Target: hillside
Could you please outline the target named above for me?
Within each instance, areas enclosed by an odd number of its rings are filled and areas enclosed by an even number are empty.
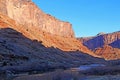
[[[13,20],[6,16],[7,15],[0,14],[1,26],[2,24],[1,28],[10,28],[14,29],[19,32],[21,33],[26,37],[32,40],[36,40],[40,42],[42,42],[43,45],[47,47],[51,47],[58,48],[64,51],[77,51],[75,50],[81,51],[85,53],[87,53],[91,55],[95,56],[97,55],[95,55],[86,47],[81,44],[83,43],[80,43],[77,39],[73,38],[63,37],[55,35],[53,35],[49,33],[45,32],[41,30],[37,31],[38,29],[36,28],[27,27],[23,25],[17,23]]]
[[[97,54],[102,55],[104,58],[109,59],[120,59],[120,56],[117,55],[120,55],[119,51],[120,49],[120,31],[115,32],[106,34],[104,34],[98,35],[93,37],[81,38],[77,39],[83,43],[83,45],[87,46],[88,48]]]
[[[100,63],[102,62],[103,63],[105,62],[104,59],[96,58],[94,57],[100,57],[96,55],[76,39],[76,38],[67,35],[70,35],[69,31],[71,31],[71,28],[67,29],[64,31],[68,33],[64,36],[60,33],[60,35],[58,30],[58,34],[54,34],[46,30],[47,31],[42,30],[42,28],[38,26],[36,26],[31,22],[29,26],[29,24],[25,24],[18,21],[24,21],[24,19],[27,19],[28,16],[23,14],[24,15],[19,16],[19,13],[21,13],[20,9],[18,14],[18,12],[16,12],[14,13],[14,9],[17,10],[15,9],[17,8],[13,8],[13,3],[16,2],[15,5],[20,5],[20,6],[24,5],[26,8],[26,4],[28,6],[35,6],[30,0],[5,0],[0,0],[0,37],[0,63],[1,69],[0,67],[1,74],[3,70],[4,71],[8,70],[11,71],[31,71],[36,70],[49,71],[49,69],[66,68],[78,66],[83,64]],[[62,23],[58,20],[51,16],[46,18],[50,18],[52,22],[56,21],[56,20],[61,23],[61,24],[57,23],[57,26],[53,23],[49,23],[56,26],[55,28],[61,28],[62,30],[62,27],[58,27],[65,22]],[[14,14],[14,18],[8,15],[9,11],[13,11],[12,12],[11,14],[15,13]],[[47,16],[45,13],[41,12],[42,13],[38,15],[42,15],[43,14]],[[51,28],[49,29],[54,29],[54,26],[53,27],[47,26]],[[31,8],[27,8],[26,10],[31,10]],[[9,6],[9,9],[6,8],[6,6]],[[39,10],[36,6],[35,9]],[[45,18],[43,17],[39,18],[41,19]],[[29,20],[25,23],[29,22],[28,23],[30,22]],[[32,13],[31,16],[34,16]],[[22,19],[21,17],[25,17]],[[31,12],[34,13],[34,12],[35,11]],[[38,23],[40,22],[35,22]],[[92,62],[95,61],[97,62]]]
[[[61,21],[52,16],[49,15],[45,13],[41,10],[30,0],[0,0],[0,14],[2,21],[6,22],[7,23],[13,26],[8,26],[18,31],[19,32],[23,33],[24,36],[33,40],[37,40],[41,42],[42,42],[43,45],[47,47],[51,47],[58,48],[64,51],[74,51],[78,50],[91,55],[96,56],[86,47],[81,44],[78,40],[74,38],[74,33],[70,24],[71,23]]]
[[[38,41],[36,37],[36,36],[29,34],[31,33],[24,28],[26,27],[21,27],[21,25],[16,24],[16,22],[15,21],[11,19],[6,16],[2,15],[0,15],[0,51],[0,66],[1,66],[0,70],[2,71],[6,70],[15,71],[24,71],[37,70],[41,70],[46,71],[50,69],[62,68],[66,68],[78,66],[82,64],[99,63],[103,61],[104,63],[104,60],[97,58],[95,58],[89,55],[85,54],[82,52],[76,51],[66,52],[53,47],[45,47],[42,43],[42,41]],[[41,36],[46,35],[48,34],[41,34]],[[95,60],[97,62],[92,62]],[[64,39],[66,39],[65,37]],[[49,38],[49,35],[48,36]],[[51,38],[52,40],[52,37]]]

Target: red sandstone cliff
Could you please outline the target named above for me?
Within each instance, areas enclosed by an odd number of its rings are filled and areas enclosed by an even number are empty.
[[[51,47],[58,48],[64,51],[74,51],[78,50],[84,53],[87,53],[93,56],[99,57],[97,56],[94,54],[92,54],[94,53],[87,48],[88,47],[83,46],[83,44],[76,39],[74,38],[63,37],[55,35],[50,34],[46,32],[39,30],[41,29],[35,28],[29,28],[31,27],[27,28],[26,26],[21,25],[17,23],[13,20],[6,16],[2,14],[0,14],[0,26],[1,24],[0,28],[10,28],[14,29],[19,32],[21,33],[26,37],[32,40],[36,40],[42,42],[43,45],[47,47]]]
[[[120,59],[120,49],[116,48],[114,48],[108,45],[104,45],[103,47],[99,48],[96,49],[95,52],[97,55],[101,56],[106,59],[109,60],[114,60],[112,59],[116,60],[114,59]]]
[[[94,50],[92,51],[99,55],[107,59],[120,59],[120,55],[119,57],[120,51],[120,31],[118,31],[116,32],[105,34],[101,34],[94,37],[81,38],[79,39],[83,44],[84,45],[88,47],[89,49]]]
[[[94,37],[82,38],[78,39],[81,41],[82,41],[82,43],[90,49],[94,50],[96,48],[104,46],[102,45],[107,45],[111,44],[115,41],[119,40],[120,38],[120,31],[112,33],[105,34],[99,35],[98,35]],[[116,45],[117,47],[117,44]],[[118,45],[119,47],[119,44]]]
[[[75,67],[81,64],[91,64],[101,62],[103,63],[104,60],[98,58],[94,58],[97,57],[98,57],[89,50],[78,41],[77,39],[69,37],[64,37],[56,35],[50,34],[41,30],[39,27],[28,27],[24,25],[18,23],[14,20],[10,18],[2,13],[0,13],[0,68],[1,66],[0,70],[20,71],[27,71],[45,70],[62,68]],[[84,53],[88,53],[88,54],[84,54]],[[91,54],[93,56],[90,56]],[[94,56],[96,56],[95,57],[91,57]],[[78,50],[80,51],[75,51]],[[90,55],[88,55],[89,53]],[[58,48],[60,49],[57,49]],[[67,51],[69,52],[66,52]]]
[[[51,47],[58,48],[64,51],[74,51],[78,50],[82,52],[87,53],[91,55],[96,56],[95,54],[86,47],[82,45],[82,43],[78,41],[78,40],[74,38],[74,33],[71,27],[71,25],[70,23],[61,21],[47,14],[46,14],[39,9],[33,2],[26,0],[0,0],[0,11],[1,15],[0,15],[3,22],[9,24],[9,26],[5,26],[5,27],[9,27],[14,29],[24,34],[24,36],[33,40],[37,40],[42,42],[43,45],[47,47]]]
[[[13,19],[17,22],[21,24],[27,26],[25,27],[30,27],[34,28],[36,27],[46,32],[48,32],[52,34],[66,37],[74,37],[74,33],[71,26],[73,26],[70,23],[61,21],[52,16],[48,14],[46,14],[41,10],[30,0],[0,0],[0,12],[9,16],[9,17]]]

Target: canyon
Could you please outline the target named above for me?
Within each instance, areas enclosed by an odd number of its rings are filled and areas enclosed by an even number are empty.
[[[120,56],[120,31],[115,31],[117,32],[109,33],[105,34],[104,32],[104,34],[100,34],[96,36],[83,38],[79,38],[78,40],[79,40],[84,44],[82,45],[86,46],[96,54],[103,57],[103,58],[108,59],[119,59],[120,58],[119,54]]]
[[[10,71],[14,70],[15,72],[17,71],[21,71],[40,70],[44,70],[46,71],[50,69],[63,68],[67,68],[77,66],[81,64],[89,64],[94,62],[91,61],[96,60],[94,63],[101,62],[105,62],[105,60],[100,58],[100,56],[98,56],[91,51],[85,46],[75,38],[74,33],[70,24],[71,23],[61,21],[41,11],[32,1],[28,0],[0,0],[0,49],[1,62],[0,66],[2,66],[1,71],[11,70]],[[45,24],[46,28],[41,27]],[[89,60],[84,60],[87,58]],[[37,66],[32,66],[34,64]]]
[[[42,42],[42,44],[47,47],[53,47],[58,48],[64,51],[72,51],[79,50],[85,53],[89,53],[95,56],[88,48],[84,46],[76,39],[74,35],[74,31],[72,30],[72,26],[71,24],[67,22],[61,21],[50,15],[45,13],[36,6],[32,1],[28,0],[0,0],[0,11],[2,19],[7,19],[11,21],[16,27],[14,27],[14,29],[22,33],[27,37],[33,40],[43,41]],[[8,26],[11,27],[13,28],[13,26]],[[3,20],[6,21],[8,21],[7,20]],[[18,26],[20,27],[17,27]]]
[[[105,65],[105,70],[107,65],[107,67],[110,67],[107,72],[106,70],[107,74],[112,67],[110,66],[117,65],[119,68],[118,64],[120,63],[118,59],[120,59],[120,31],[115,32],[111,33],[100,33],[95,36],[90,37],[86,37],[76,38],[74,32],[72,28],[72,24],[66,21],[62,21],[49,14],[45,13],[34,3],[30,0],[0,0],[0,79],[2,79],[4,73],[4,78],[8,78],[9,79],[14,76],[11,74],[15,74],[28,73],[28,75],[34,73],[41,73],[46,72],[53,71],[57,69],[64,69],[62,70],[70,69],[73,67],[77,67],[81,65],[87,65],[96,64]],[[113,71],[117,70],[115,68]],[[20,80],[16,78],[15,80]],[[95,74],[93,69],[93,73]]]

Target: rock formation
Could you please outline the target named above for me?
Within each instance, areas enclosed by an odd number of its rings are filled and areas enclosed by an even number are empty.
[[[69,23],[63,22],[59,20],[58,20],[51,16],[42,12],[39,8],[30,1],[32,0],[0,0],[0,72],[8,70],[17,72],[22,71],[26,72],[27,71],[32,71],[36,70],[47,71],[50,69],[62,68],[66,68],[78,66],[81,64],[88,64],[93,63],[104,62],[104,60],[103,59],[95,58],[96,57],[100,57],[96,55],[81,43],[75,38],[73,32]],[[44,25],[45,27],[42,26]],[[97,61],[95,62],[92,61]]]
[[[6,27],[8,27],[14,29],[19,32],[22,33],[23,33],[23,35],[32,40],[37,40],[41,42],[42,42],[43,45],[47,47],[51,47],[58,48],[64,51],[77,51],[77,50],[82,52],[87,53],[91,55],[96,56],[96,55],[81,43],[76,39],[74,37],[74,33],[73,31],[70,23],[61,21],[50,15],[46,14],[37,7],[34,3],[29,0],[0,0],[0,15],[2,22],[9,24],[10,25]]]
[[[1,37],[0,36],[1,43],[1,56],[11,56],[17,58],[17,57],[21,59],[21,58],[30,59],[30,60],[35,59],[41,60],[45,60],[45,64],[44,65],[50,60],[54,59],[56,60],[57,59],[64,62],[65,60],[62,56],[64,56],[66,55],[66,60],[67,60],[71,62],[71,60],[75,60],[73,59],[70,60],[69,58],[71,58],[71,55],[75,57],[74,58],[78,57],[76,55],[77,53],[80,58],[81,53],[84,55],[86,55],[82,53],[87,53],[93,56],[97,57],[99,57],[94,54],[86,47],[81,44],[78,40],[74,38],[74,36],[73,32],[69,23],[63,22],[59,20],[58,20],[51,16],[42,12],[35,4],[30,1],[26,0],[0,0],[0,21]],[[80,51],[80,52],[76,52],[74,56],[73,54],[65,54],[69,52],[67,51],[76,51]],[[58,66],[61,64],[56,64],[57,63],[56,62],[51,65]],[[45,25],[46,26],[45,28],[41,27],[41,25]],[[56,31],[54,33],[50,32],[52,31]],[[64,52],[62,51],[66,51],[68,52]],[[56,55],[56,59],[55,57]]]
[[[105,34],[95,36],[95,37],[81,38],[78,39],[86,46],[97,54],[102,56],[107,59],[120,59],[120,56],[118,56],[120,53],[119,54],[120,48],[120,31],[117,31],[117,32]]]
[[[120,39],[118,39],[110,44],[109,45],[115,48],[119,48],[120,50]]]
[[[97,36],[106,34],[103,32],[101,32],[97,34]]]
[[[104,45],[103,47],[99,48],[96,49],[95,52],[97,55],[101,56],[107,60],[113,60],[114,59],[115,60],[120,59],[120,49],[112,47],[108,45]]]
[[[29,27],[27,28],[26,26],[22,25],[21,25],[17,23],[13,20],[6,16],[2,14],[0,14],[1,25],[0,28],[10,28],[14,29],[19,32],[21,33],[26,37],[32,40],[36,40],[42,42],[43,45],[47,47],[52,47],[60,49],[64,51],[78,51],[76,50],[83,52],[83,53],[87,53],[89,54],[97,57],[95,54],[86,47],[81,44],[83,43],[80,43],[77,39],[68,37],[63,37],[55,35],[50,34],[46,32],[42,31],[41,30],[37,28],[33,28]]]
[[[39,26],[39,29],[52,34],[66,37],[74,37],[74,33],[71,26],[73,26],[70,23],[61,21],[52,16],[48,14],[46,14],[41,10],[30,0],[0,0],[0,12],[9,16],[9,17],[13,19],[17,22],[21,24],[26,26],[27,27],[32,27],[32,28],[36,27],[38,28]]]
[[[17,73],[22,72],[36,71],[40,70],[41,71],[48,71],[52,69],[56,69],[60,68],[64,69],[81,65],[90,64],[101,63],[105,63],[104,59],[98,58],[100,56],[98,56],[91,51],[75,38],[74,37],[74,33],[73,31],[70,23],[61,21],[50,15],[46,14],[42,11],[30,0],[0,0],[0,73],[2,73],[2,71],[6,71],[17,72]]]
[[[87,54],[82,53],[84,52],[76,51],[66,52],[58,49],[54,47],[47,47],[41,44],[43,43],[43,42],[49,45],[57,45],[63,49],[65,48],[66,50],[71,49],[76,49],[83,45],[79,43],[76,39],[72,38],[66,38],[58,36],[54,36],[50,34],[42,32],[41,33],[40,35],[35,35],[28,30],[26,30],[26,27],[16,23],[15,21],[4,15],[0,14],[0,73],[2,73],[2,71],[6,71],[7,70],[15,72],[24,71],[37,71],[35,70],[48,71],[49,69],[64,68],[74,67],[84,64],[88,64],[95,63],[104,62],[104,60],[97,58],[91,56]],[[80,49],[84,49],[84,48],[87,50],[87,48],[86,49],[85,47]],[[39,39],[42,40],[44,41],[39,41]],[[41,37],[38,37],[39,36]],[[94,61],[96,62],[93,62]]]
[[[94,37],[82,38],[78,39],[81,41],[82,41],[82,43],[90,49],[94,50],[96,48],[104,46],[102,45],[107,45],[111,44],[115,41],[119,40],[120,38],[120,32],[118,31],[119,32],[110,33],[106,34],[98,35]],[[117,47],[117,44],[116,45]],[[119,47],[119,44],[118,45]]]

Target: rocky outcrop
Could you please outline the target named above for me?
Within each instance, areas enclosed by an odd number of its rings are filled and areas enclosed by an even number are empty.
[[[113,43],[113,42],[118,40],[119,42],[120,36],[120,31],[116,32],[107,34],[104,34],[93,37],[88,37],[87,39],[85,38],[80,38],[79,40],[83,42],[83,44],[89,48],[90,49],[94,50],[96,48],[101,47],[105,45],[108,45]],[[119,44],[114,45],[117,46],[119,46]],[[111,45],[111,46],[112,46],[113,45]]]
[[[116,48],[114,48],[108,45],[104,45],[103,47],[99,48],[96,49],[95,52],[97,55],[101,56],[107,60],[114,60],[112,59],[116,60],[114,59],[120,59],[120,49]]]
[[[0,14],[0,28],[10,28],[14,29],[19,32],[21,33],[26,37],[32,40],[36,40],[40,42],[42,42],[42,44],[46,47],[52,47],[57,48],[64,51],[80,51],[84,53],[86,53],[97,57],[99,56],[97,56],[91,51],[76,39],[74,38],[63,37],[55,35],[50,34],[46,32],[39,30],[37,27],[33,28],[27,28],[26,26],[22,25],[21,25],[17,23],[13,20],[9,18],[9,17],[2,14]]]
[[[2,5],[0,5],[1,9],[0,14],[1,19],[4,25],[4,27],[8,27],[14,29],[19,32],[22,33],[23,33],[23,35],[32,40],[37,40],[41,42],[42,42],[43,45],[47,47],[51,47],[58,48],[64,51],[75,51],[77,50],[95,56],[92,51],[91,51],[86,47],[82,45],[79,41],[74,38],[74,33],[71,27],[71,25],[70,23],[61,21],[52,16],[48,14],[46,14],[37,7],[33,2],[26,0],[0,0],[0,4],[4,4],[4,6]],[[7,25],[4,24],[6,24],[7,22]]]
[[[109,45],[115,48],[119,48],[120,50],[120,39],[119,39],[115,41],[110,44]]]
[[[94,37],[90,37],[83,39],[85,38],[78,39],[80,40],[84,43],[82,44],[86,46],[90,49],[93,50],[96,48],[101,47],[104,45],[104,38],[101,34],[100,36]]]
[[[120,49],[120,31],[116,32],[107,34],[101,34],[94,37],[80,38],[79,39],[82,43],[98,55],[104,57],[106,59],[120,59],[119,53]]]
[[[35,27],[40,28],[38,29],[52,34],[66,37],[74,37],[74,33],[72,29],[72,25],[70,23],[61,21],[52,16],[48,14],[46,14],[41,10],[30,0],[0,0],[0,12],[7,15],[11,18],[13,19],[20,24],[27,26],[25,27],[30,27],[35,28]]]
[[[97,36],[107,34],[103,32],[101,32],[97,34]]]

